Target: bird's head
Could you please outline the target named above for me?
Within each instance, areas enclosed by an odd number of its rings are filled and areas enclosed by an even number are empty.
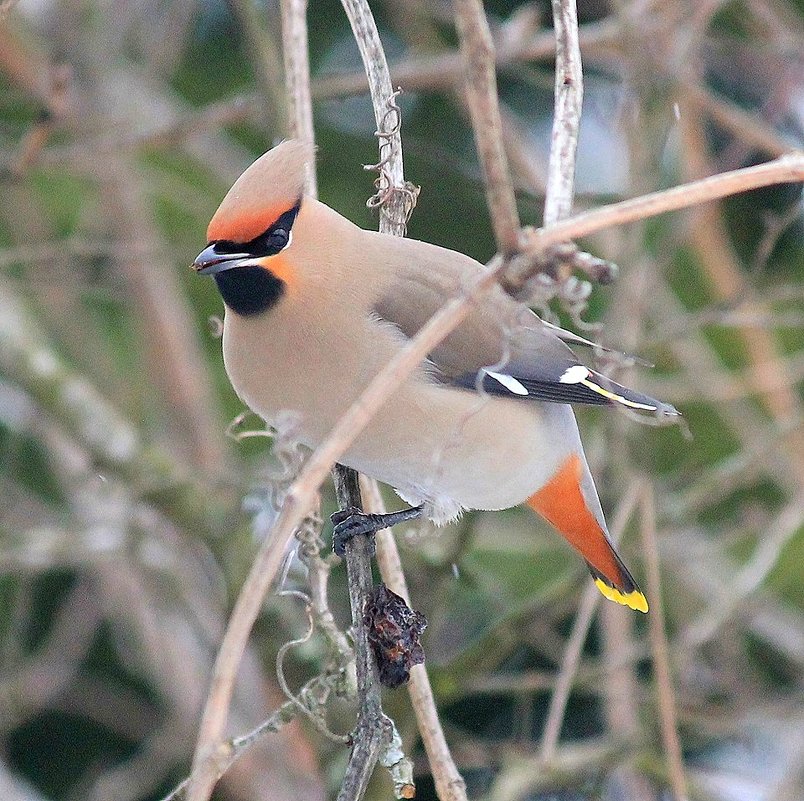
[[[237,180],[225,197],[209,224],[207,231],[208,245],[198,256],[191,267],[199,273],[213,275],[225,302],[236,313],[247,316],[265,311],[278,301],[293,278],[293,267],[286,251],[292,244],[294,224],[301,208],[306,164],[312,159],[312,148],[299,141],[289,140],[281,143],[256,160]]]

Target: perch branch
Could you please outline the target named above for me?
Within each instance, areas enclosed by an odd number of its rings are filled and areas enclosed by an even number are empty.
[[[364,611],[373,586],[372,568],[373,544],[370,535],[358,535],[347,540],[344,544],[347,567],[357,678],[358,718],[352,739],[352,750],[337,801],[359,801],[363,796],[387,736],[388,727],[382,710],[381,693],[377,668],[368,639],[368,632],[363,621]],[[339,465],[333,472],[337,498],[341,508],[363,508],[357,472]]]
[[[407,687],[416,718],[418,728],[430,765],[438,797],[442,801],[466,801],[466,786],[449,749],[438,715],[434,697],[425,665],[413,665],[410,670],[410,678]],[[410,605],[410,594],[393,533],[387,528],[376,534],[377,560],[383,581],[394,592],[399,595]],[[381,514],[386,510],[376,481],[364,478],[363,487],[367,510]]]
[[[363,57],[381,145],[379,169],[387,168],[386,191],[390,192],[389,202],[381,204],[380,230],[400,236],[404,235],[408,218],[416,199],[417,189],[405,181],[398,110],[389,91],[392,87],[384,52],[368,8],[355,8],[356,3],[344,3]],[[440,723],[426,670],[421,664],[412,667],[408,689],[420,732],[430,764],[437,792],[442,801],[465,801],[465,784],[450,753]],[[376,537],[378,563],[384,582],[411,604],[395,541],[390,531],[385,530]],[[376,480],[363,477],[372,509],[379,512],[384,510]],[[363,42],[363,36],[376,37],[370,42]],[[389,111],[396,110],[396,118],[389,119]],[[394,565],[391,576],[387,568]],[[378,60],[367,63],[376,56]]]

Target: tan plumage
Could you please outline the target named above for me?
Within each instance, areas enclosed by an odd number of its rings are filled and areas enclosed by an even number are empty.
[[[208,232],[209,245],[193,266],[201,272],[214,273],[226,305],[223,345],[225,367],[236,391],[247,405],[270,422],[284,409],[300,412],[300,438],[314,448],[375,375],[438,308],[484,267],[467,256],[422,242],[362,230],[319,201],[301,196],[305,161],[312,153],[298,142],[285,142],[261,157],[235,183],[211,221]],[[430,359],[400,387],[343,457],[344,463],[393,486],[408,504],[425,504],[425,513],[439,524],[451,520],[464,509],[502,509],[526,502],[554,525],[585,557],[600,588],[608,597],[644,611],[648,605],[608,540],[604,518],[583,452],[570,401],[598,403],[620,402],[636,408],[674,410],[613,383],[581,366],[557,333],[498,288],[432,353]]]

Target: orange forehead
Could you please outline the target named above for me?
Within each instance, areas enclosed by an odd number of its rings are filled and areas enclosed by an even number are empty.
[[[250,207],[245,204],[237,213],[233,214],[230,207],[222,204],[209,223],[207,230],[207,242],[213,242],[223,240],[244,243],[249,241],[265,232],[280,216],[291,208],[293,204],[286,206],[286,204],[279,203],[272,206],[264,207]]]
[[[224,198],[209,224],[207,232],[208,241],[226,240],[239,243],[247,242],[266,231],[283,213],[288,211],[297,203],[303,192],[306,166],[312,163],[313,153],[312,148],[300,141],[288,140],[280,144],[258,158],[236,181]]]

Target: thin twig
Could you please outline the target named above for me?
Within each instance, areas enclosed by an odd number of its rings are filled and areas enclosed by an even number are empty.
[[[288,494],[270,535],[262,543],[236,602],[215,663],[211,687],[200,728],[194,761],[194,786],[189,801],[207,801],[215,780],[216,753],[224,730],[237,671],[252,627],[267,592],[277,575],[290,539],[312,504],[331,467],[405,378],[411,374],[432,349],[450,333],[500,278],[528,280],[527,266],[520,261],[515,272],[510,270],[510,260],[495,257],[487,270],[482,272],[461,294],[444,305],[403,349],[379,372],[312,455]],[[761,186],[804,179],[804,154],[793,154],[767,163],[718,175],[577,215],[547,228],[529,231],[522,237],[530,253],[539,254],[550,245],[591,234],[613,225],[634,221]]]
[[[583,80],[576,5],[575,0],[552,0],[553,17],[556,40],[556,57],[554,91],[554,113],[547,178],[544,217],[544,225],[548,225],[570,215],[574,193],[575,164],[583,97]]]
[[[387,183],[386,194],[380,207],[380,231],[404,236],[406,222],[412,208],[410,196],[411,190],[404,179],[401,138],[399,134],[398,116],[395,124],[388,125],[387,113],[394,111],[391,104],[395,95],[391,82],[386,58],[373,16],[366,0],[342,0],[342,4],[349,20],[364,66],[374,107],[378,138],[380,139],[380,160],[377,166]]]
[[[502,254],[511,255],[518,250],[520,225],[516,202],[503,143],[502,121],[496,84],[495,63],[495,49],[481,0],[454,0],[456,19],[465,68],[465,83],[475,139],[483,173],[488,205],[498,249]]]
[[[286,92],[288,107],[288,129],[290,136],[313,145],[315,141],[311,97],[307,25],[306,20],[307,0],[280,0]],[[317,184],[315,163],[312,161],[306,165],[305,188],[306,195],[317,198]]]
[[[731,171],[688,182],[666,190],[661,190],[587,211],[545,228],[535,229],[529,228],[523,229],[520,245],[523,254],[533,255],[560,241],[579,238],[604,229],[645,219],[669,212],[687,208],[753,189],[778,183],[799,182],[804,180],[804,153],[795,150],[779,158],[751,167]],[[519,294],[533,268],[529,259],[515,260],[501,281],[504,288],[513,294]],[[548,245],[544,237],[549,237]]]
[[[436,792],[440,801],[466,801],[466,784],[457,767],[451,753],[439,719],[433,693],[425,665],[413,665],[410,670],[410,678],[407,688],[416,717],[418,729],[425,748],[436,788]],[[383,582],[394,592],[402,597],[410,605],[410,594],[393,533],[387,528],[376,534],[377,560]],[[363,485],[366,507],[371,512],[383,514],[385,507],[376,482],[363,476]]]
[[[556,41],[556,57],[554,87],[554,111],[543,220],[546,226],[570,215],[574,194],[575,164],[583,95],[582,68],[578,37],[577,11],[574,0],[551,0]],[[577,670],[582,650],[598,601],[597,587],[589,585],[584,592],[566,648],[550,704],[541,746],[541,759],[546,764],[553,762],[573,678]],[[624,513],[623,528],[628,515]],[[626,508],[624,499],[621,509]]]
[[[335,683],[334,677],[318,675],[309,680],[292,699],[287,700],[255,729],[243,735],[230,739],[220,748],[222,755],[218,763],[218,778],[224,775],[233,764],[248,750],[267,735],[278,732],[283,726],[295,719],[304,708],[312,715],[324,703],[331,692]],[[190,781],[189,777],[175,787],[162,801],[180,801],[186,797]]]
[[[646,481],[642,495],[642,521],[641,530],[646,561],[647,588],[651,606],[651,614],[648,621],[654,671],[657,688],[659,719],[663,744],[667,759],[669,775],[675,801],[687,801],[686,779],[680,742],[677,729],[675,697],[670,672],[670,663],[661,593],[658,546],[656,532],[655,500],[652,483]]]

